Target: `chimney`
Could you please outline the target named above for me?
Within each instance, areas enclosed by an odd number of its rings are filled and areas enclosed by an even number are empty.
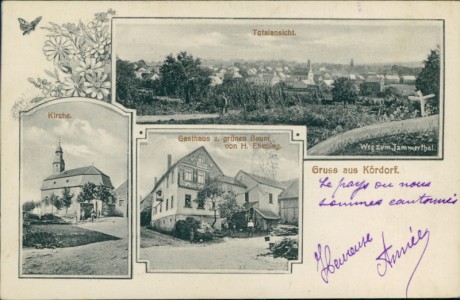
[[[154,179],[154,184],[156,185],[158,181],[156,176]]]
[[[172,156],[171,154],[168,154],[167,159],[167,169],[168,171],[171,166]]]

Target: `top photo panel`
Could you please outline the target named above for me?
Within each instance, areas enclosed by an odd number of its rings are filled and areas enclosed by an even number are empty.
[[[114,18],[112,20],[112,67],[116,78],[111,100],[137,111],[137,124],[184,124],[265,125],[302,125],[307,127],[307,159],[442,159],[444,98],[443,91],[444,49],[444,20],[272,19],[142,18]]]

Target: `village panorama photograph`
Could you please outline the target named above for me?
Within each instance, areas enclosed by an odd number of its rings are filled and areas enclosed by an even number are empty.
[[[163,272],[270,273],[288,273],[292,264],[301,260],[301,231],[302,167],[303,143],[291,141],[290,132],[249,132],[245,131],[168,133],[149,130],[145,139],[138,140],[138,190],[140,230],[138,256],[138,261],[147,263],[147,272]]]
[[[108,104],[78,101],[64,102],[59,100],[49,105],[43,105],[28,112],[21,113],[20,208],[22,222],[20,243],[21,277],[120,277],[127,278],[130,274],[128,198],[128,150],[129,117],[114,111]]]
[[[312,156],[383,156],[436,158],[442,155],[440,139],[442,107],[443,103],[441,73],[443,57],[443,22],[434,20],[375,20],[195,19],[126,19],[114,19],[113,30],[113,60],[116,83],[115,101],[138,112],[137,123],[174,124],[219,124],[300,125],[308,127],[307,142],[308,154]]]

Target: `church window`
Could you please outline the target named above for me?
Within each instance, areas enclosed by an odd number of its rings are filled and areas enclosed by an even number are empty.
[[[184,171],[184,180],[187,181],[193,181],[193,170],[189,168],[185,168]]]
[[[192,207],[191,199],[191,195],[187,194],[185,196],[185,207],[190,208]]]
[[[205,182],[205,172],[201,171],[198,171],[198,178],[197,182],[200,184],[204,184]]]

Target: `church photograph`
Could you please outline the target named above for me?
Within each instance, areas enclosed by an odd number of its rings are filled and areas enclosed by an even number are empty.
[[[21,114],[21,153],[20,196],[22,227],[21,252],[23,277],[56,275],[63,276],[99,277],[104,276],[125,277],[129,276],[129,223],[130,202],[128,173],[129,165],[129,150],[130,115],[100,102],[81,100],[54,101]],[[49,118],[50,113],[68,116],[62,119]],[[105,258],[109,252],[112,261]]]
[[[290,132],[244,132],[232,131],[221,133],[194,131],[182,135],[152,131],[147,131],[146,140],[140,140],[138,150],[138,191],[140,230],[140,261],[147,262],[150,271],[176,270],[212,270],[216,271],[233,270],[272,270],[285,271],[289,269],[290,262],[298,259],[299,238],[298,234],[301,222],[302,194],[302,166],[303,144],[292,139]],[[290,256],[275,260],[271,257],[259,258],[261,254],[282,241],[292,246]]]

